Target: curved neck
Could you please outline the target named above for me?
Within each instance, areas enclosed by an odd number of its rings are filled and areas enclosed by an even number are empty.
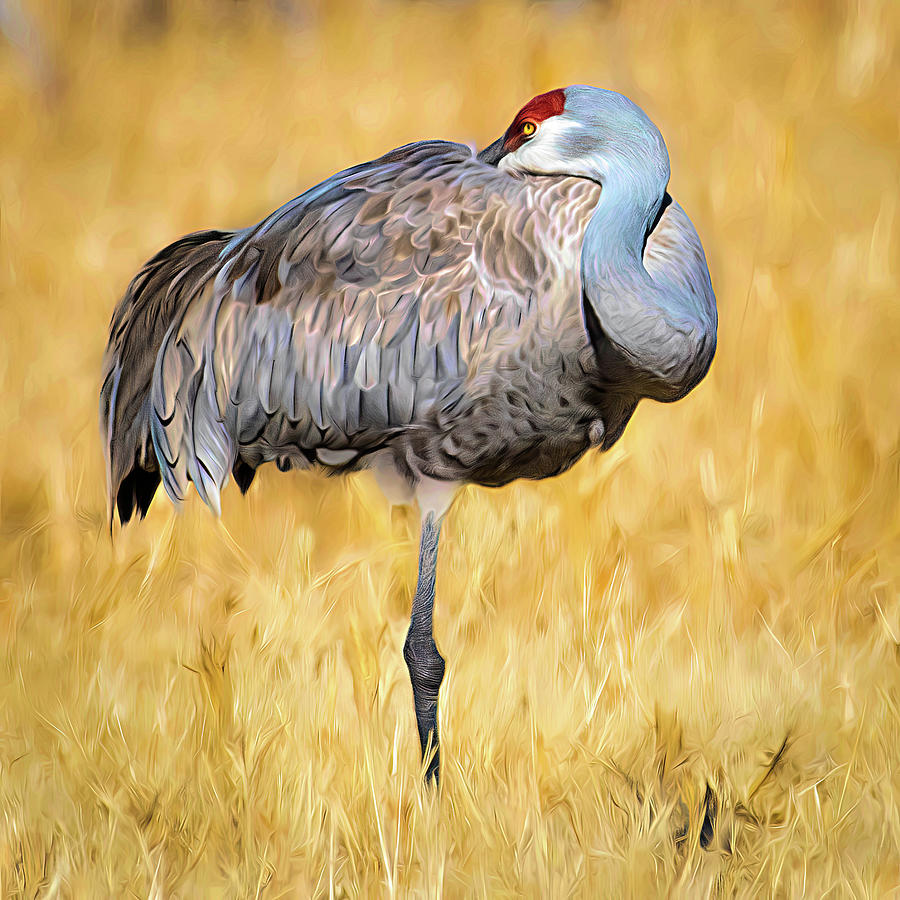
[[[602,191],[601,198],[587,228],[584,246],[591,245],[592,256],[599,260],[606,260],[611,263],[637,267],[645,276],[646,274],[640,261],[648,229],[656,217],[665,195],[666,182],[648,175],[641,177],[640,173],[615,173],[611,177],[601,177]]]
[[[708,369],[715,347],[716,314],[714,297],[702,248],[693,226],[676,203],[665,209],[648,242],[646,233],[658,214],[666,186],[633,174],[627,178],[606,179],[600,201],[587,228],[581,255],[586,324],[604,377],[620,389],[663,401],[677,400],[698,383]]]

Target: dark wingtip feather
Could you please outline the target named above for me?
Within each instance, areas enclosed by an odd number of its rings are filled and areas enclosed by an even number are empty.
[[[246,494],[255,477],[256,469],[252,467],[239,458],[235,463],[232,472],[234,478],[242,494]]]
[[[116,506],[121,524],[126,524],[132,517],[136,510],[140,518],[144,518],[160,483],[160,477],[158,471],[148,471],[137,466],[128,473],[119,486],[116,496]]]

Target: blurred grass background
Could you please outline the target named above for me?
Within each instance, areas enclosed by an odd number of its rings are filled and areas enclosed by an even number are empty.
[[[898,199],[899,6],[889,0],[722,4],[462,2],[283,3],[1,0],[6,38],[0,49],[0,896],[529,896],[888,896],[900,886],[900,635]],[[464,492],[443,529],[435,633],[449,665],[442,693],[444,779],[439,799],[421,789],[411,693],[401,651],[415,571],[415,522],[392,519],[367,474],[344,481],[264,470],[245,500],[229,490],[218,522],[195,499],[181,518],[159,497],[145,523],[108,539],[96,408],[100,365],[111,308],[138,265],[175,236],[203,227],[243,227],[335,170],[427,136],[489,143],[532,94],[578,81],[613,87],[636,99],[664,131],[672,159],[671,191],[693,217],[707,249],[720,306],[720,351],[708,379],[682,404],[642,405],[620,445],[550,482]]]

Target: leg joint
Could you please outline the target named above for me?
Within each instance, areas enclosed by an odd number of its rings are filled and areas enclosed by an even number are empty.
[[[404,656],[414,688],[420,688],[436,695],[442,682],[445,671],[445,662],[439,651],[432,637],[417,638],[410,633],[407,637],[404,646]]]

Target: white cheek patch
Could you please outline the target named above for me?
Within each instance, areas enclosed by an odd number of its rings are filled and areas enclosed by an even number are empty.
[[[499,168],[506,171],[536,174],[581,174],[572,168],[578,161],[573,148],[575,135],[584,130],[582,124],[561,116],[554,116],[540,124],[535,135],[516,150],[503,157],[498,164]]]

